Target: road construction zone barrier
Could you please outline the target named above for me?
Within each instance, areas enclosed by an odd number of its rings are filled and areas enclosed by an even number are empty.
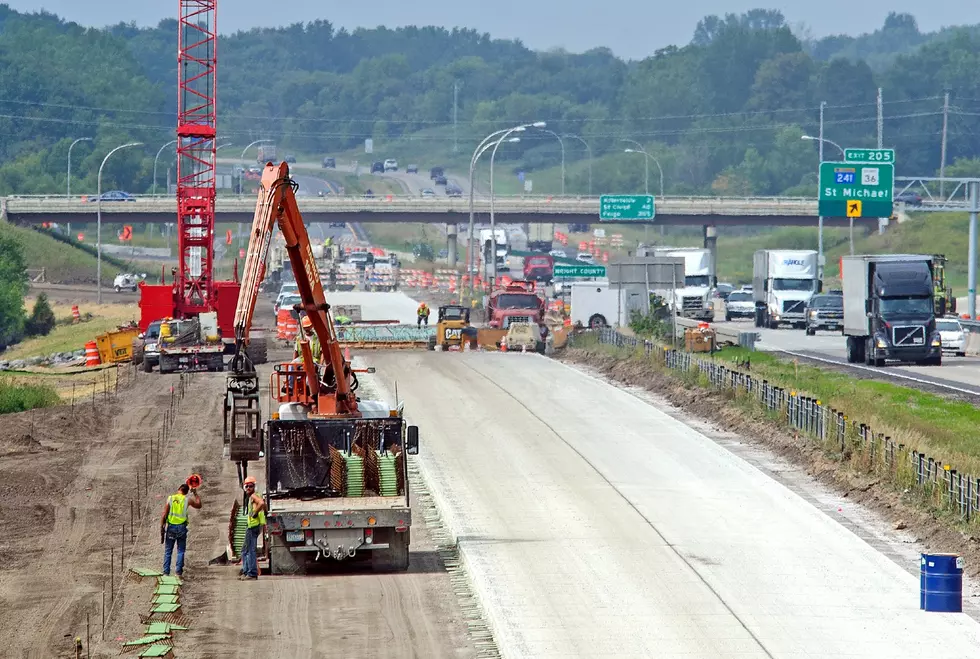
[[[71,309],[72,319],[72,323],[75,324],[81,322],[81,318],[79,309],[78,305],[72,305]]]
[[[280,309],[277,314],[277,321],[276,325],[277,331],[277,339],[287,341],[295,341],[299,328],[298,322],[289,309]]]
[[[86,367],[93,367],[101,365],[101,361],[97,341],[90,341],[85,344],[85,351]]]

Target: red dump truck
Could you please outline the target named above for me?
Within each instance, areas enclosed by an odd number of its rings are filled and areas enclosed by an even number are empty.
[[[524,258],[524,280],[547,284],[551,282],[554,272],[554,261],[553,257],[547,254],[536,254]]]

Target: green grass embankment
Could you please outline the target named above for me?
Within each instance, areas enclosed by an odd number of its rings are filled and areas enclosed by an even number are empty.
[[[18,383],[7,377],[0,377],[0,414],[4,414],[25,411],[36,408],[52,406],[62,402],[54,388],[40,384],[26,384]]]
[[[21,245],[26,265],[31,270],[44,269],[46,281],[54,283],[75,284],[94,283],[96,278],[97,262],[95,256],[68,239],[59,240],[47,234],[28,228],[15,226],[5,222],[0,222],[0,235],[9,235]],[[103,283],[111,284],[113,279],[120,270],[120,262],[113,258],[103,254]]]

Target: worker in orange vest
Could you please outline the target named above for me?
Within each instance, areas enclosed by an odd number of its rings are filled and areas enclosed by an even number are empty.
[[[423,322],[428,326],[428,320],[430,312],[429,308],[424,301],[419,306],[417,310],[418,326],[420,328]]]

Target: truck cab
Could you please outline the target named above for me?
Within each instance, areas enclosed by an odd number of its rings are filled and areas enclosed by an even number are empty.
[[[486,313],[489,327],[497,329],[508,329],[511,323],[543,323],[545,307],[543,299],[536,294],[533,282],[513,282],[508,285],[494,291],[488,298]]]
[[[755,326],[776,329],[783,324],[790,324],[796,328],[805,328],[807,320],[807,305],[811,297],[820,290],[817,267],[818,256],[815,250],[760,250],[755,253],[753,261],[753,294],[756,306]]]
[[[936,325],[932,265],[932,257],[924,255],[875,255],[871,256],[846,256],[842,258],[842,272],[844,307],[844,332],[847,337],[847,359],[849,363],[863,362],[872,366],[882,366],[887,361],[913,362],[919,365],[942,365],[942,340]]]
[[[547,254],[535,254],[524,258],[524,280],[545,283],[550,283],[553,277],[554,269],[554,258]]]
[[[675,314],[682,317],[710,322],[714,320],[714,303],[712,289],[717,280],[712,271],[710,250],[701,248],[641,247],[637,251],[637,256],[672,257],[684,259],[684,279],[674,290],[666,289],[659,289],[654,292],[666,301]]]

